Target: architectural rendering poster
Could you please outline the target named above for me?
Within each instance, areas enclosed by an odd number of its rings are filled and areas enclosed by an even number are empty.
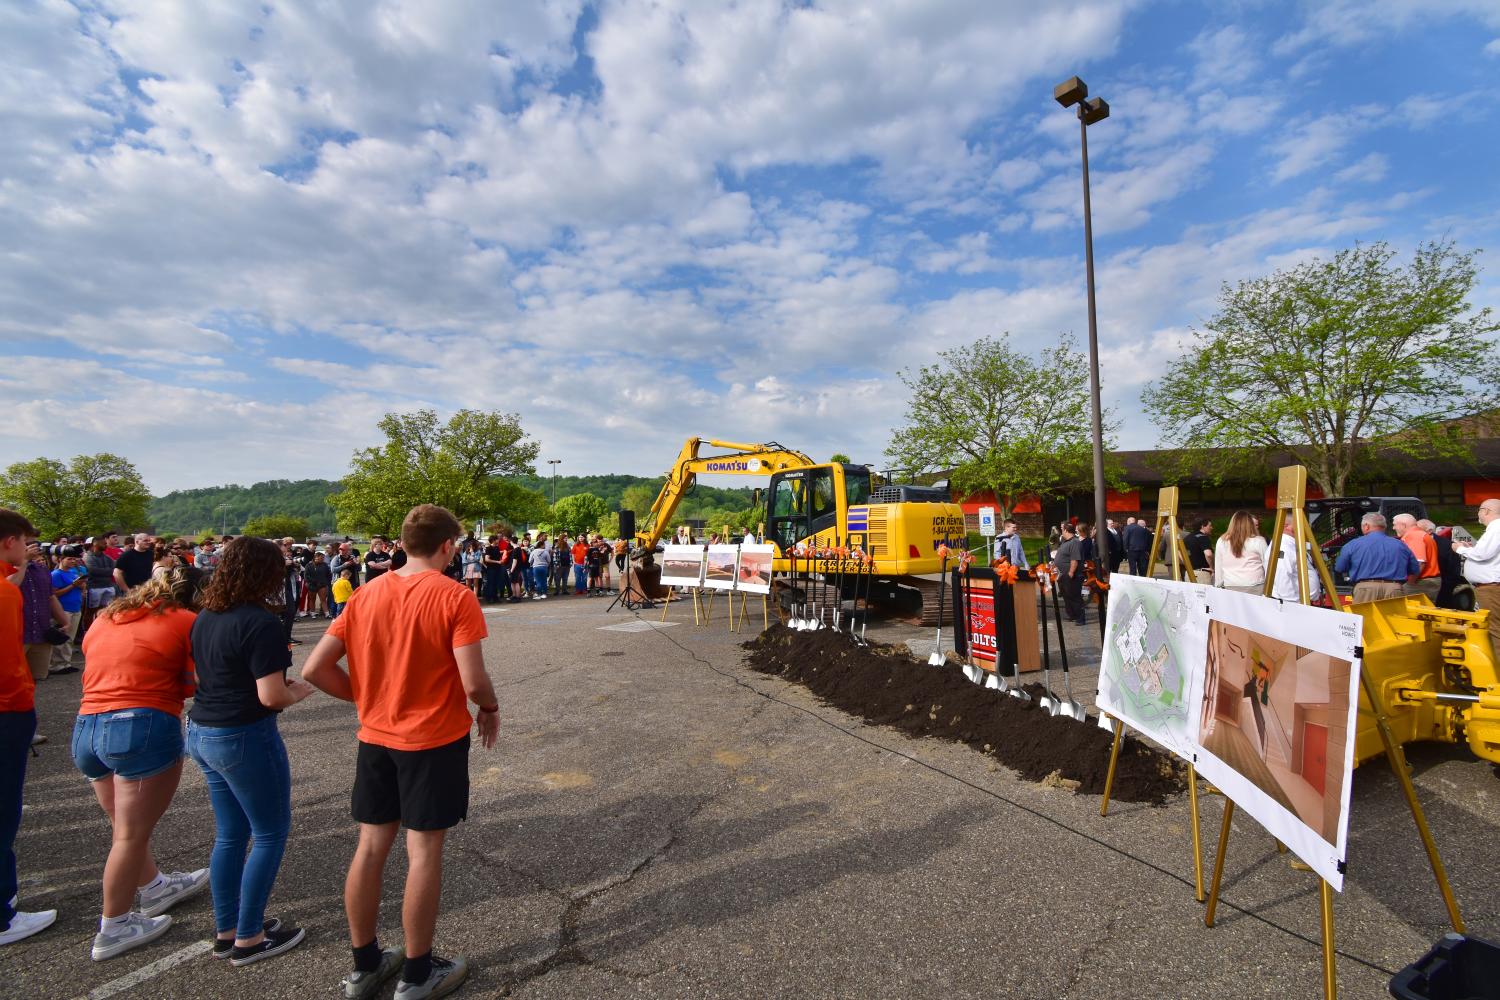
[[[774,546],[767,544],[745,544],[740,547],[740,554],[738,568],[738,590],[752,594],[769,594],[771,589],[772,565],[774,554]]]
[[[1201,683],[1207,638],[1207,588],[1200,585],[1119,574],[1111,575],[1108,596],[1107,632],[1102,655],[1096,703],[1098,708],[1189,761],[1196,748],[1195,707]]]
[[[1195,707],[1198,773],[1225,793],[1327,881],[1341,891],[1340,864],[1345,857],[1357,706],[1360,616],[1292,604],[1226,590],[1211,590],[1202,683]]]
[[[710,545],[707,549],[705,578],[703,586],[710,589],[732,590],[735,588],[739,555],[739,546],[731,545]]]
[[[662,557],[662,571],[660,580],[661,586],[698,588],[702,586],[705,554],[704,549],[701,545],[666,545]]]

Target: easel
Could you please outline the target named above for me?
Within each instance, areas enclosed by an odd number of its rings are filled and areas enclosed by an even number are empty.
[[[743,591],[732,591],[729,600],[730,622],[730,632],[737,632],[741,630],[747,614],[748,593]],[[769,628],[769,595],[762,595],[763,617],[763,628]],[[735,624],[734,605],[734,596],[739,596],[739,625]]]
[[[1305,512],[1307,472],[1303,466],[1281,468],[1278,481],[1277,510],[1264,591],[1266,597],[1272,596],[1283,531],[1289,514],[1293,519],[1295,545],[1299,556],[1297,570],[1300,604],[1310,604],[1309,554],[1327,594],[1336,602],[1338,593],[1318,545],[1308,546],[1313,534]],[[1361,688],[1370,703],[1391,769],[1397,777],[1417,827],[1454,930],[1463,934],[1464,926],[1435,843],[1416,794],[1401,746],[1394,740],[1382,705],[1367,673],[1361,670]],[[1324,994],[1326,1000],[1337,997],[1332,884],[1320,878],[1320,897]],[[1228,839],[1235,806],[1227,796],[1205,917],[1205,926],[1213,927]]]
[[[704,588],[682,588],[668,587],[666,596],[663,600],[663,611],[660,621],[665,624],[673,598],[674,591],[691,591],[695,626],[708,624],[709,619],[709,612],[711,608],[713,591],[709,590],[709,599],[703,603],[700,598]]]
[[[1158,509],[1152,547],[1148,559],[1146,578],[1152,578],[1161,542],[1164,525],[1169,534],[1171,553],[1171,579],[1180,582],[1196,582],[1186,578],[1191,569],[1191,562],[1179,534],[1178,521],[1179,487],[1161,487],[1158,498]],[[1195,898],[1200,903],[1205,901],[1201,840],[1201,830],[1195,762],[1188,760],[1188,775],[1191,821],[1191,836],[1194,864]],[[1113,722],[1114,737],[1099,816],[1106,816],[1124,734],[1124,723],[1116,718]]]

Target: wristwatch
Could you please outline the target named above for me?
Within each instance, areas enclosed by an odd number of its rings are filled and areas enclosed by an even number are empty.
[[[491,714],[497,713],[499,708],[498,704],[490,706],[480,706],[478,710],[482,713]]]

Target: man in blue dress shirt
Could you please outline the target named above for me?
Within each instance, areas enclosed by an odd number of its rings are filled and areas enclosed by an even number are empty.
[[[1353,603],[1363,603],[1403,596],[1404,585],[1415,580],[1421,568],[1410,548],[1403,542],[1385,533],[1387,523],[1383,514],[1372,512],[1364,515],[1361,520],[1362,536],[1343,545],[1334,567],[1354,584]]]

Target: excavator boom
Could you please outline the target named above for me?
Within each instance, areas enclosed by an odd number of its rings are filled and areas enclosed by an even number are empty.
[[[654,548],[668,530],[681,500],[691,489],[699,474],[718,474],[768,476],[780,470],[811,467],[816,464],[809,456],[776,443],[739,443],[693,437],[685,442],[660,492],[636,536],[637,544],[648,551]],[[703,455],[700,450],[705,447],[716,449],[721,453]]]

